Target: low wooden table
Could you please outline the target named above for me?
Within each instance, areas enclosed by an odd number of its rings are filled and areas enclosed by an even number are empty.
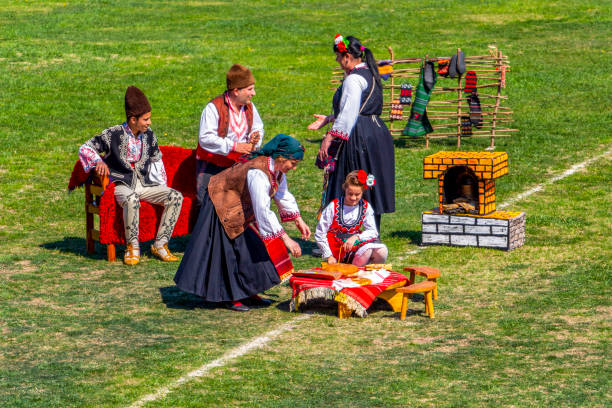
[[[361,270],[354,279],[347,278],[332,280],[293,276],[289,279],[293,292],[290,310],[296,311],[304,304],[311,300],[335,300],[338,304],[338,318],[348,318],[354,313],[361,317],[367,317],[367,310],[376,298],[382,298],[391,306],[394,311],[399,313],[401,309],[402,295],[395,292],[395,289],[410,283],[409,278],[397,272],[382,269],[375,271],[369,271]],[[370,279],[371,284],[358,284],[359,279]]]

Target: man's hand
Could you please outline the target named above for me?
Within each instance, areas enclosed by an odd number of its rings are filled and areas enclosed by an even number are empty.
[[[301,217],[299,217],[295,219],[295,224],[301,234],[301,238],[305,240],[309,239],[311,235],[311,232],[308,226],[303,220]]]
[[[241,154],[245,154],[250,153],[253,149],[253,145],[249,143],[237,143],[235,149],[236,152]]]
[[[295,257],[300,257],[301,255],[301,249],[298,243],[291,239],[287,234],[283,234],[281,238],[282,239],[290,254],[294,256]]]
[[[345,241],[342,247],[345,252],[348,253],[352,248],[355,243],[358,239],[358,235],[353,235]]]
[[[317,130],[321,128],[326,125],[330,121],[329,117],[325,115],[316,114],[312,115],[317,119],[306,127],[310,130]]]
[[[330,264],[336,264],[337,262],[336,258],[333,256],[331,256],[327,258],[327,263]]]
[[[101,160],[100,160],[96,163],[95,170],[95,171],[98,176],[98,177],[102,178],[109,175],[109,169],[105,162]]]
[[[251,134],[249,138],[249,142],[253,147],[256,146],[260,139],[260,133],[257,131]]]

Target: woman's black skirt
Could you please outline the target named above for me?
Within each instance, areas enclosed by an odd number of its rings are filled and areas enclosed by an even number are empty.
[[[206,191],[197,221],[181,262],[174,278],[178,288],[186,292],[200,296],[210,302],[218,302],[240,300],[262,292],[280,283],[280,278],[270,258],[263,242],[255,231],[250,228],[246,228],[244,233],[233,239],[229,239],[218,217],[213,204]]]

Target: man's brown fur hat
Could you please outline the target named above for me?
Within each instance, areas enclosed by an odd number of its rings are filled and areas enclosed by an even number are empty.
[[[239,64],[234,64],[227,73],[226,77],[227,83],[227,90],[231,90],[235,88],[241,89],[249,86],[255,83],[254,77],[251,72],[248,68]]]
[[[151,112],[151,106],[147,98],[142,91],[138,88],[134,86],[129,86],[126,91],[125,98],[125,108],[126,116],[128,119],[132,116],[137,118],[142,115],[146,113]]]

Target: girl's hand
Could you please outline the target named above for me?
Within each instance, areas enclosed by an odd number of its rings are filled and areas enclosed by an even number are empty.
[[[342,247],[344,251],[348,253],[350,251],[357,240],[358,235],[353,235],[344,242],[343,247]]]
[[[301,234],[301,238],[305,240],[309,239],[311,235],[311,232],[308,226],[303,220],[300,216],[295,220],[295,224]]]
[[[312,115],[317,119],[306,127],[310,130],[317,130],[329,123],[329,117],[325,115],[316,114]]]
[[[327,263],[330,264],[336,264],[337,262],[336,258],[333,256],[331,256],[327,258]]]

